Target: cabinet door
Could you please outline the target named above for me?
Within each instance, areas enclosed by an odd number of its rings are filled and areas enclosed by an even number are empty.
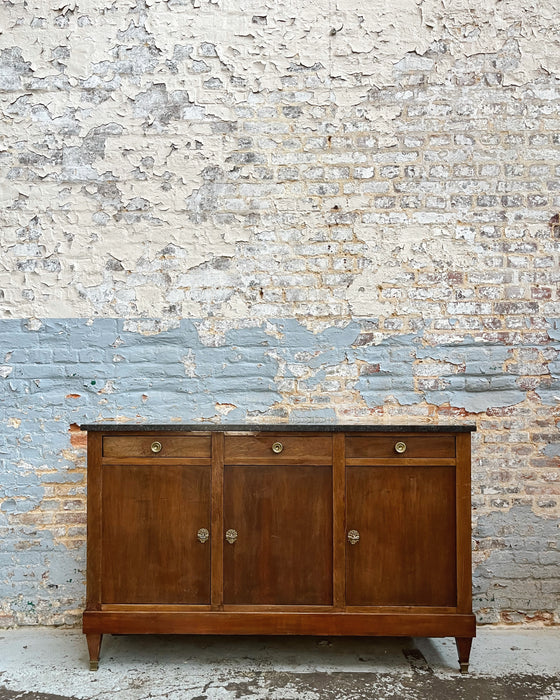
[[[347,468],[347,531],[358,530],[360,538],[357,544],[346,543],[346,599],[348,605],[394,605],[455,606],[457,601],[455,475],[455,467],[397,466],[353,466]]]
[[[238,539],[232,544],[224,541],[224,604],[275,605],[332,605],[332,479],[330,466],[226,466],[224,473],[224,529],[236,529]]]
[[[208,466],[194,466],[153,464],[143,466],[133,465],[108,465],[103,467],[102,536],[102,603],[210,604],[210,540],[202,544],[197,538],[197,531],[201,528],[210,529],[211,471]]]

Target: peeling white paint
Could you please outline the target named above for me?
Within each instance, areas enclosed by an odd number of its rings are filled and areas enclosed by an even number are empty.
[[[56,3],[10,2],[0,7],[1,107],[7,127],[0,163],[0,206],[2,210],[1,313],[4,317],[184,315],[203,316],[211,305],[213,314],[222,318],[261,318],[296,313],[319,328],[325,321],[368,312],[385,318],[413,310],[385,298],[380,290],[401,270],[476,269],[477,228],[469,239],[456,234],[477,212],[477,197],[509,174],[481,174],[499,160],[556,163],[557,152],[544,144],[495,147],[470,140],[470,133],[532,132],[558,99],[559,41],[553,0],[520,5],[519,0],[400,0],[396,3],[339,0],[227,3],[61,1]],[[509,224],[523,218],[545,235],[549,212],[544,209],[526,214],[528,202],[522,198],[516,208],[506,209]],[[548,188],[545,173],[521,186],[525,197]],[[536,119],[515,122],[517,106],[535,100]],[[324,285],[328,271],[349,276],[338,285]],[[232,265],[213,273],[213,261],[228,257]],[[453,85],[455,78],[474,88],[471,93]],[[524,86],[521,94],[508,93],[503,86]],[[401,250],[395,240],[405,235],[410,242]],[[500,193],[492,207],[508,207]],[[503,99],[508,101],[501,114],[492,112]],[[300,290],[286,294],[301,275]],[[439,134],[449,145],[430,143]],[[464,193],[463,201],[455,205],[451,198]]]

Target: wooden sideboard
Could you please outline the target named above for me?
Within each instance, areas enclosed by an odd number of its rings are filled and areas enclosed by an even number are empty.
[[[470,436],[474,426],[403,425],[262,426],[248,425],[129,425],[101,423],[80,426],[88,432],[87,604],[83,619],[92,669],[97,669],[103,633],[331,635],[456,637],[461,672],[467,672],[475,624],[471,599]]]

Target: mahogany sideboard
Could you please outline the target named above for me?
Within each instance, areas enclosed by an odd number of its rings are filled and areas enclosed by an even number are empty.
[[[80,426],[87,434],[87,604],[83,619],[92,670],[97,669],[103,634],[173,633],[247,635],[331,635],[455,637],[461,671],[467,673],[472,639],[476,635],[471,592],[470,436],[473,425],[143,425],[98,423]]]

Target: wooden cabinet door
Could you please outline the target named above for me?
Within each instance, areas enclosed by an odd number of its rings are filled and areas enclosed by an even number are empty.
[[[330,466],[240,466],[226,465],[224,472],[224,530],[233,529],[237,532],[237,539],[232,545],[224,540],[224,603],[256,605],[332,605],[332,475]]]
[[[346,543],[346,603],[353,606],[374,605],[388,605],[453,606],[457,604],[455,467],[449,466],[349,466],[347,470],[347,531],[358,530],[359,542],[355,544]]]
[[[201,527],[210,530],[211,472],[209,466],[159,465],[107,465],[103,467],[102,532],[102,603],[210,604],[210,541],[201,544],[196,533]]]

